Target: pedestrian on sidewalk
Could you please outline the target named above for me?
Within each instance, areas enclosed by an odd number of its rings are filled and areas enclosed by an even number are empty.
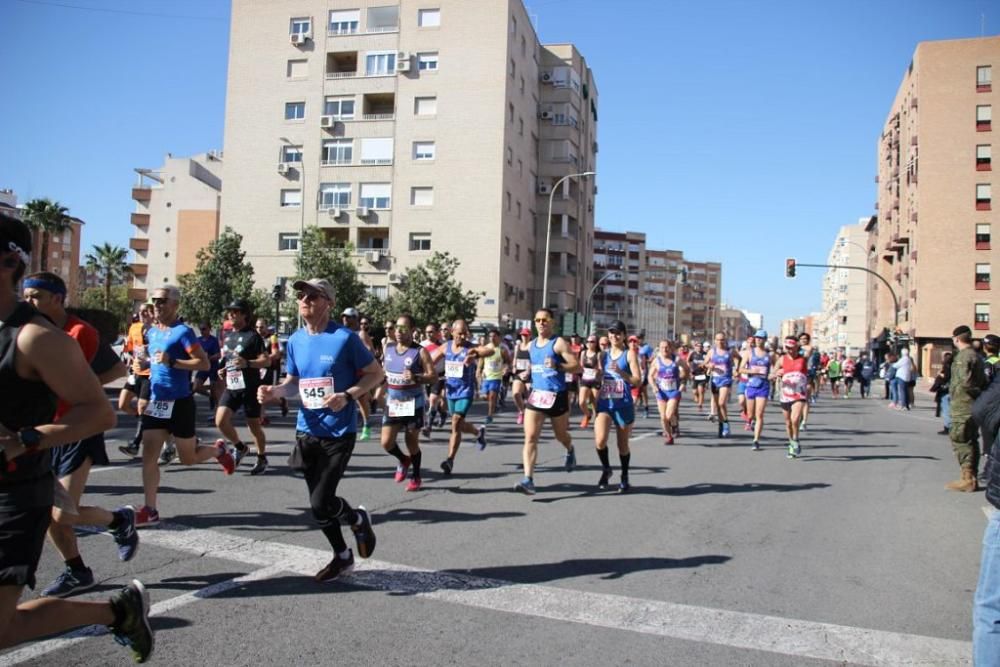
[[[892,364],[895,371],[893,383],[895,387],[896,401],[896,408],[901,409],[910,410],[910,383],[913,378],[914,372],[912,361],[910,357],[908,348],[902,348],[899,359]]]
[[[971,414],[973,402],[980,394],[985,386],[986,379],[982,359],[972,347],[972,334],[968,326],[962,325],[953,330],[953,342],[958,350],[953,360],[949,389],[951,408],[951,425],[949,436],[961,470],[961,478],[946,485],[947,489],[956,491],[971,492],[978,490],[976,474],[979,458],[978,428]]]
[[[936,376],[934,382],[929,391],[934,394],[936,407],[935,414],[936,417],[941,417],[943,421],[943,427],[939,434],[946,435],[949,433],[951,423],[950,414],[950,402],[949,387],[951,376],[951,366],[953,359],[953,354],[950,352],[945,352],[942,358],[942,368]]]

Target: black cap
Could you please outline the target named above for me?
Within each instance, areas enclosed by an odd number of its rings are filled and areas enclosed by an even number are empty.
[[[993,334],[987,334],[983,339],[983,345],[991,348],[996,349],[1000,348],[1000,336]]]
[[[15,252],[26,266],[30,263],[30,254],[32,250],[31,232],[25,223],[19,219],[13,211],[0,208],[0,250]]]
[[[250,304],[246,299],[238,298],[232,301],[226,308],[227,311],[239,311],[247,314],[253,311]]]
[[[623,334],[627,333],[627,328],[625,324],[620,320],[614,320],[609,323],[607,327],[608,331],[615,331],[619,332]]]
[[[953,330],[952,336],[956,337],[965,335],[970,337],[972,333],[970,328],[965,325],[960,325]]]

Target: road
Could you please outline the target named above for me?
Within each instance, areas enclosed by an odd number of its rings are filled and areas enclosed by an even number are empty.
[[[521,434],[509,410],[490,429],[490,445],[483,453],[464,445],[448,479],[437,468],[447,448],[441,433],[424,445],[425,488],[410,494],[392,481],[394,462],[373,439],[359,444],[340,492],[372,510],[379,542],[374,557],[342,581],[317,585],[310,578],[330,557],[324,538],[310,524],[304,483],[283,465],[294,435],[292,415],[267,429],[273,447],[272,470],[260,479],[248,476],[252,455],[232,478],[213,465],[164,469],[160,528],[143,530],[140,552],[131,563],[119,563],[106,534],[81,536],[82,552],[101,584],[85,597],[98,599],[135,576],[148,584],[154,602],[157,664],[519,665],[560,664],[708,665],[971,664],[971,600],[976,581],[986,502],[981,494],[948,493],[942,488],[959,470],[924,393],[921,405],[909,413],[890,412],[881,401],[821,399],[802,438],[803,458],[786,460],[780,407],[769,405],[762,453],[751,452],[749,434],[737,426],[726,441],[687,403],[682,412],[682,434],[675,446],[662,445],[656,419],[638,419],[633,449],[631,494],[596,491],[599,470],[590,430],[573,429],[581,467],[569,474],[561,469],[562,451],[546,430],[540,452],[534,499],[510,491],[519,477]],[[128,665],[127,655],[107,637],[89,632],[0,652],[0,665]],[[113,465],[93,472],[88,496],[103,505],[141,504],[140,468],[124,461],[111,442]],[[62,568],[52,548],[45,551],[37,578],[43,585]],[[124,440],[133,423],[123,416],[110,438]],[[215,438],[202,403],[200,437]]]

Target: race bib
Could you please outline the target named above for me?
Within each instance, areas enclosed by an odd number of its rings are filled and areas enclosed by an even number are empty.
[[[591,368],[584,368],[582,374],[582,379],[585,381],[592,381],[596,379],[597,373],[597,369]]]
[[[565,382],[569,383],[573,383],[574,381],[574,375],[571,373],[565,373],[564,376]]]
[[[263,368],[259,370],[260,378],[265,380],[268,369],[264,368]]]
[[[600,399],[621,400],[624,396],[624,380],[612,378],[606,378],[601,386],[600,395]]]
[[[233,368],[235,369],[227,369],[226,374],[226,386],[228,390],[235,391],[244,390],[246,386],[242,370]]]
[[[445,368],[445,374],[446,378],[455,379],[459,379],[463,378],[464,372],[464,363],[461,361],[446,361]]]
[[[386,372],[386,378],[387,384],[395,387],[411,385],[412,383],[406,381],[406,376],[401,373],[394,373]]]
[[[388,416],[392,418],[399,417],[411,417],[415,415],[416,405],[415,399],[398,400],[387,398],[387,408]]]
[[[712,374],[715,375],[720,376],[725,374],[727,370],[725,366],[713,366],[711,370]]]
[[[320,378],[299,379],[299,392],[303,407],[313,410],[323,409],[326,399],[334,393],[333,377],[322,377]]]
[[[167,419],[171,418],[174,407],[174,401],[160,400],[152,400],[147,403],[144,414],[159,419]]]
[[[676,379],[672,378],[658,378],[658,387],[660,391],[667,392],[672,392],[677,390],[677,383]]]
[[[529,405],[541,409],[550,409],[554,404],[557,396],[556,392],[537,390],[533,390],[529,396],[528,401]]]
[[[693,379],[700,382],[705,381],[707,380],[707,376],[704,374],[698,374],[700,375],[695,375]]]
[[[519,371],[524,371],[530,369],[530,359],[524,358],[520,358],[515,360],[515,369]]]
[[[781,384],[782,398],[787,401],[801,400],[805,398],[807,379],[805,375],[799,372],[790,372],[783,375]]]
[[[134,374],[130,374],[127,379],[126,384],[134,386],[136,383],[136,377]]]

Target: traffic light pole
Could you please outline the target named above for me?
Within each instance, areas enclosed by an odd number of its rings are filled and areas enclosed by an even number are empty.
[[[898,298],[889,282],[876,272],[864,267],[844,265],[811,264],[796,262],[794,266],[818,268],[846,269],[863,271],[873,276],[882,282],[889,291],[893,299],[894,311],[894,330],[899,326],[899,302]]]

